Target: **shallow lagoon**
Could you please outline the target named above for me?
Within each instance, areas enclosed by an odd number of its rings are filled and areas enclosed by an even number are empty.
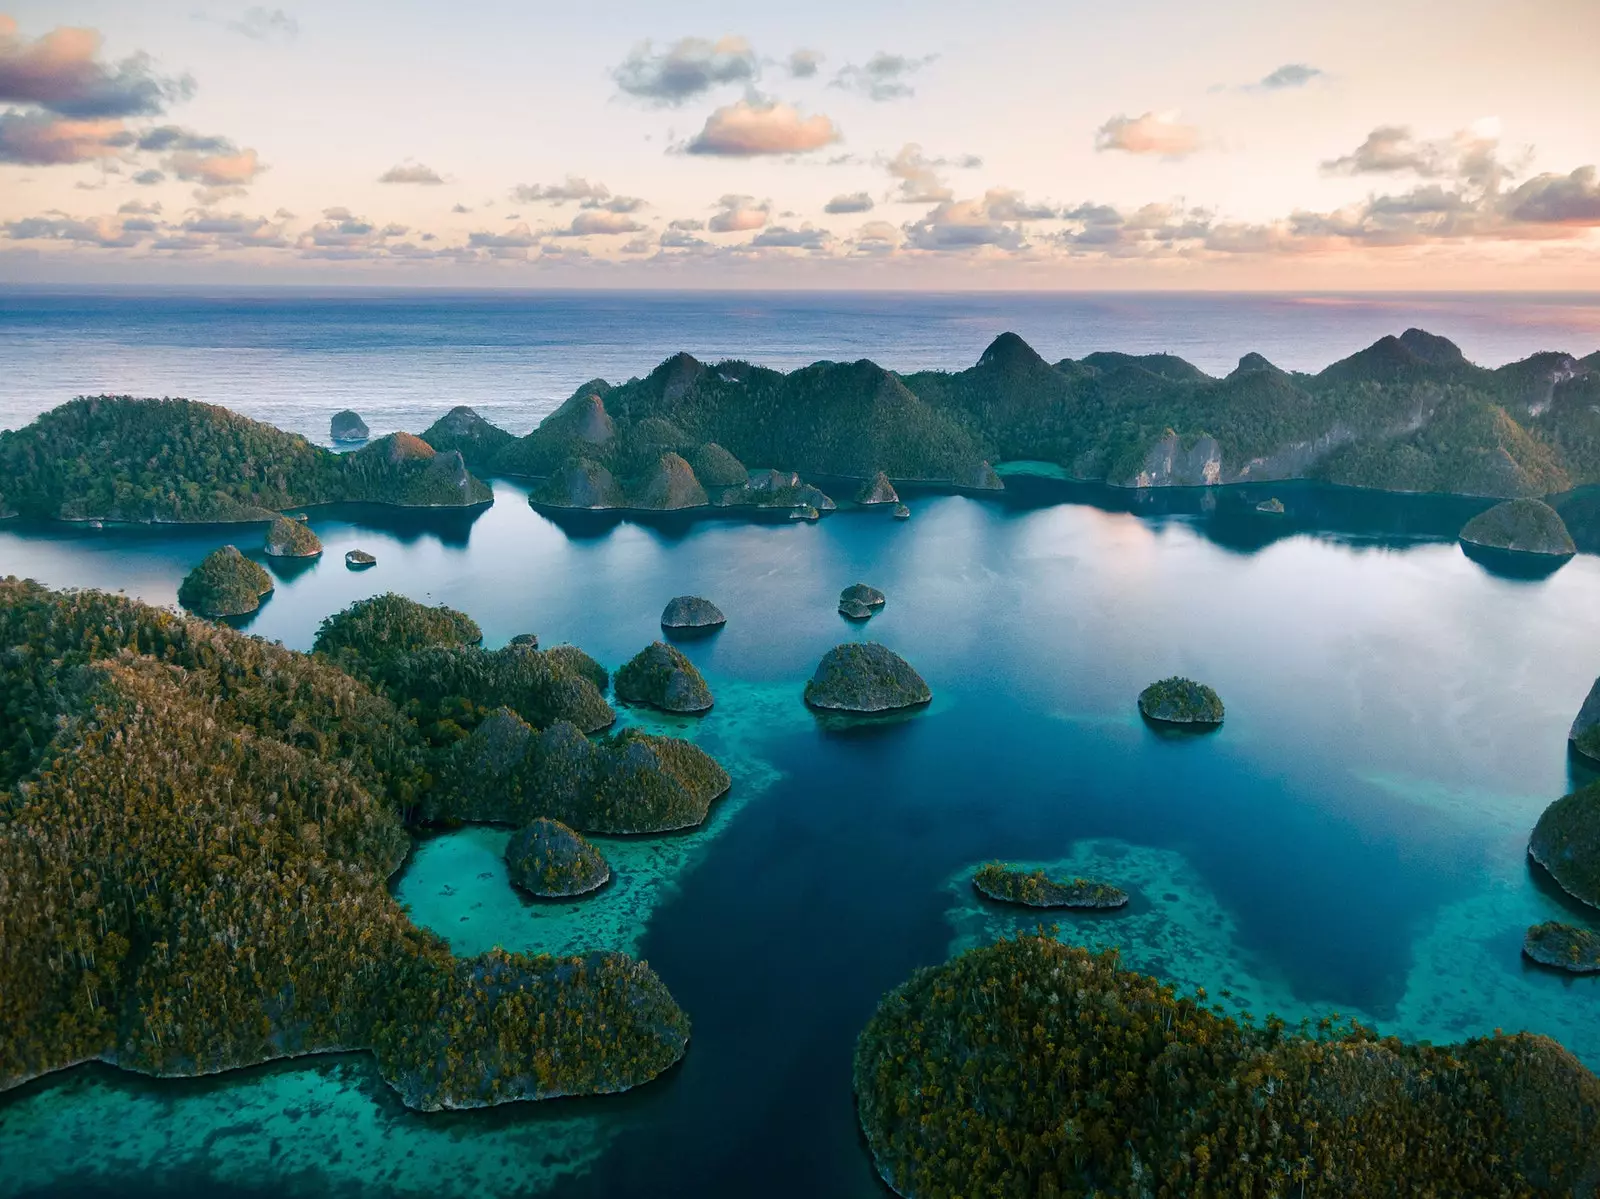
[[[1496,578],[1437,535],[1463,520],[1453,503],[1285,492],[1289,519],[1257,518],[1188,496],[1160,497],[1137,514],[1060,500],[1080,493],[1039,480],[1014,484],[1009,500],[913,496],[913,520],[846,511],[814,525],[546,520],[508,483],[477,518],[405,519],[354,511],[313,513],[325,558],[285,576],[248,630],[305,649],[321,618],[359,597],[389,588],[470,611],[493,646],[524,630],[580,644],[614,668],[656,635],[661,604],[682,591],[709,594],[730,617],[722,633],[683,645],[711,681],[718,705],[704,718],[623,717],[696,738],[728,766],[736,785],[702,830],[667,838],[602,840],[619,877],[587,902],[534,905],[505,885],[500,830],[472,828],[423,840],[394,885],[415,916],[469,953],[493,944],[556,951],[597,944],[641,953],[659,971],[695,1024],[688,1058],[660,1081],[627,1096],[433,1117],[405,1112],[359,1056],[281,1064],[206,1081],[152,1082],[95,1067],[44,1080],[0,1101],[0,1193],[248,1193],[870,1196],[881,1193],[858,1142],[848,1084],[852,1040],[885,989],[964,946],[1040,919],[978,899],[967,880],[991,856],[1105,878],[1134,893],[1123,913],[1058,914],[1063,936],[1121,948],[1130,962],[1240,1009],[1297,1019],[1339,1011],[1403,1035],[1444,1040],[1505,1027],[1549,1032],[1600,1067],[1599,983],[1526,967],[1518,954],[1525,925],[1573,911],[1526,868],[1522,846],[1540,809],[1574,782],[1564,732],[1600,665],[1600,561],[1585,554],[1543,581]],[[256,540],[250,531],[0,529],[0,571],[171,602],[181,575],[221,539]],[[935,688],[936,704],[911,719],[861,725],[818,722],[799,702],[801,683],[827,647],[868,636],[905,653]],[[1148,681],[1178,671],[1211,681],[1228,703],[1228,723],[1211,737],[1163,736],[1139,722],[1132,700]],[[863,628],[834,613],[838,589],[858,578],[884,588],[890,603]],[[380,558],[373,571],[347,572],[341,554],[359,544]]]

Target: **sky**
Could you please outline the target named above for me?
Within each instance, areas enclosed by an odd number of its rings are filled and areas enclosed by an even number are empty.
[[[247,284],[491,287],[1365,290],[1600,290],[1600,0],[1068,0],[901,3],[825,0],[784,7],[726,3],[426,3],[362,0],[216,5],[206,0],[0,0],[0,283]]]

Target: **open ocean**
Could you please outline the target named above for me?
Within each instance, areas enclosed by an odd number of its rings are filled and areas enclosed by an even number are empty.
[[[997,333],[1015,331],[1051,361],[1101,350],[1176,353],[1211,373],[1227,373],[1244,353],[1256,350],[1286,369],[1315,370],[1413,324],[1455,340],[1473,360],[1490,367],[1550,348],[1585,355],[1600,348],[1600,294],[1379,295],[771,293],[478,293],[257,290],[76,291],[0,288],[0,429],[18,426],[78,394],[178,395],[219,404],[325,442],[330,414],[348,406],[360,411],[375,435],[401,428],[417,432],[453,405],[468,404],[501,426],[521,435],[589,378],[624,381],[682,349],[708,361],[736,358],[788,370],[816,360],[870,358],[895,370],[969,367]]]

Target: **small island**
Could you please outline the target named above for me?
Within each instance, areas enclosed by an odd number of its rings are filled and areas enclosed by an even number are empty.
[[[698,596],[679,596],[670,600],[664,609],[660,621],[662,627],[669,630],[708,630],[721,627],[726,623],[726,617],[713,602]]]
[[[1600,764],[1600,679],[1596,679],[1587,695],[1569,731],[1569,748],[1594,764]]]
[[[875,614],[876,609],[856,599],[841,599],[838,608],[839,613],[848,619],[856,621],[864,621],[871,618]]]
[[[993,900],[1038,908],[1113,909],[1125,906],[1130,901],[1127,893],[1109,884],[1080,878],[1057,880],[1049,878],[1043,869],[1027,871],[997,862],[990,862],[979,868],[973,879],[975,889]]]
[[[181,605],[203,616],[214,618],[242,616],[257,611],[262,598],[274,591],[274,585],[267,571],[230,544],[213,551],[185,577],[178,590],[178,599]]]
[[[885,605],[886,597],[883,592],[874,587],[858,582],[841,591],[840,600],[841,609],[846,603],[857,603],[872,609],[878,609]]]
[[[899,505],[899,497],[892,484],[884,472],[879,471],[861,488],[856,497],[856,503],[865,506],[889,504]]]
[[[1263,514],[1272,515],[1283,515],[1286,509],[1282,501],[1274,497],[1264,501],[1256,505],[1256,511]]]
[[[1547,922],[1530,927],[1525,937],[1523,952],[1529,959],[1546,966],[1577,974],[1600,973],[1600,934],[1573,925],[1557,922]]]
[[[344,556],[344,560],[348,568],[352,570],[364,570],[376,565],[377,559],[373,554],[358,548],[347,551]]]
[[[893,510],[893,517],[897,520],[905,520],[910,518],[911,514],[911,508],[902,502],[896,504]]]
[[[270,557],[293,558],[315,558],[323,552],[322,544],[314,532],[302,521],[279,516],[272,522],[265,539],[265,553]]]
[[[1175,676],[1152,684],[1139,694],[1138,708],[1145,719],[1159,724],[1209,728],[1219,726],[1224,720],[1224,708],[1219,696],[1211,687],[1185,678]]]
[[[1600,783],[1593,783],[1555,801],[1542,814],[1529,838],[1528,854],[1569,894],[1587,904],[1600,908]]]
[[[843,712],[870,714],[922,706],[931,701],[932,693],[925,681],[904,659],[875,641],[837,645],[824,656],[804,691],[805,703],[814,708]]]
[[[540,817],[513,834],[504,852],[512,884],[540,898],[567,898],[587,894],[601,888],[611,878],[611,869],[600,851],[583,836],[559,821]]]
[[[713,704],[712,694],[697,668],[679,649],[657,640],[638,654],[616,672],[614,684],[617,697],[627,702],[647,704],[665,711],[681,713],[699,713],[709,710]]]
[[[337,443],[359,442],[367,440],[370,434],[368,427],[359,414],[352,410],[346,409],[334,415],[330,422],[330,436]]]
[[[1459,536],[1464,549],[1558,562],[1571,558],[1576,552],[1576,546],[1560,514],[1544,501],[1530,498],[1506,500],[1476,516],[1463,527]]]

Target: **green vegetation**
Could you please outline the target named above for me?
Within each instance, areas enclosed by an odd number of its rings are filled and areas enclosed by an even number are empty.
[[[1538,499],[1522,498],[1502,502],[1473,518],[1461,529],[1460,540],[1465,544],[1511,553],[1569,557],[1576,553],[1576,547],[1560,515],[1547,504]]]
[[[748,473],[744,464],[722,446],[714,442],[709,442],[697,448],[690,457],[690,463],[697,478],[705,488],[744,487],[748,481]]]
[[[1141,714],[1149,720],[1166,724],[1213,726],[1221,724],[1224,718],[1224,707],[1217,693],[1209,686],[1181,677],[1175,676],[1151,684],[1140,693],[1138,704]]]
[[[879,471],[861,487],[855,498],[855,502],[863,505],[898,504],[899,497],[885,472]]]
[[[183,606],[204,616],[216,618],[244,615],[257,610],[261,599],[275,589],[269,574],[257,563],[247,558],[234,545],[225,545],[206,556],[184,579],[178,588],[178,599]]]
[[[307,558],[321,555],[323,548],[321,542],[308,526],[301,521],[279,516],[274,519],[266,536],[264,549],[267,556]]]
[[[537,896],[549,898],[570,897],[589,893],[604,885],[611,877],[610,867],[596,847],[575,831],[558,821],[540,818],[516,832],[508,843],[505,854],[511,880],[515,885]]]
[[[1530,928],[1526,934],[1523,951],[1527,957],[1539,963],[1579,974],[1600,973],[1600,934],[1573,925],[1556,922],[1546,922]]]
[[[825,654],[804,691],[805,703],[816,708],[861,713],[882,712],[926,704],[932,699],[931,691],[919,674],[900,656],[874,641],[839,645]]]
[[[675,647],[656,640],[617,671],[614,683],[617,697],[627,702],[647,704],[669,712],[697,713],[709,710],[713,704],[713,697],[704,679],[691,661]]]
[[[421,439],[437,451],[443,453],[453,451],[460,453],[468,468],[476,473],[491,473],[498,454],[516,440],[514,436],[487,421],[468,406],[459,406],[452,409],[421,434]]]
[[[688,1021],[650,969],[617,953],[558,959],[495,952],[464,960],[407,919],[384,885],[409,845],[400,815],[429,784],[424,739],[394,704],[330,663],[205,622],[102,593],[60,593],[11,578],[0,583],[0,978],[0,1090],[82,1060],[97,1059],[157,1075],[193,1075],[319,1050],[365,1048],[407,1105],[428,1110],[625,1089],[653,1077],[682,1056]]]
[[[1405,1044],[1358,1027],[1290,1030],[1273,1018],[1260,1028],[1238,1022],[1141,974],[1121,969],[1115,951],[1098,954],[1045,937],[1024,935],[965,953],[943,966],[922,970],[886,997],[858,1040],[853,1073],[861,1122],[881,1176],[908,1197],[1149,1195],[1349,1196],[1589,1194],[1600,1174],[1600,1081],[1554,1042],[1537,1036],[1496,1036],[1449,1047]]]
[[[860,603],[870,608],[878,608],[884,606],[886,602],[886,596],[882,591],[874,587],[858,582],[844,589],[841,593],[840,600],[841,604],[848,602]]]
[[[349,454],[335,454],[293,435],[214,406],[178,399],[139,399],[124,397],[79,398],[48,412],[23,429],[0,433],[0,478],[4,478],[6,502],[19,513],[35,518],[143,522],[206,522],[265,521],[284,509],[336,501],[364,501],[403,505],[473,505],[493,498],[455,454],[438,454],[410,435],[393,435]]]
[[[669,601],[663,611],[660,624],[666,629],[707,629],[719,627],[726,623],[726,617],[714,603],[699,596],[679,596]]]
[[[362,600],[320,622],[313,649],[344,663],[370,663],[425,649],[461,647],[478,644],[483,639],[480,627],[467,615],[442,605],[429,607],[393,592]]]
[[[979,868],[974,876],[974,886],[981,893],[994,900],[1041,908],[1076,908],[1105,909],[1126,906],[1129,896],[1112,885],[1081,878],[1066,880],[1050,879],[1042,869],[1029,872],[997,862],[990,862]]]
[[[1600,762],[1600,678],[1592,686],[1569,731],[1569,747],[1593,762]]]
[[[1594,783],[1555,801],[1542,814],[1531,835],[1528,852],[1568,893],[1592,906],[1600,907],[1600,783]]]
[[[439,760],[437,786],[424,798],[420,813],[424,819],[493,822],[521,826],[544,816],[588,833],[629,834],[669,831],[696,825],[705,820],[711,802],[727,791],[731,781],[716,761],[690,743],[630,729],[591,741],[568,721],[558,721],[540,733],[509,707],[492,713]]]

